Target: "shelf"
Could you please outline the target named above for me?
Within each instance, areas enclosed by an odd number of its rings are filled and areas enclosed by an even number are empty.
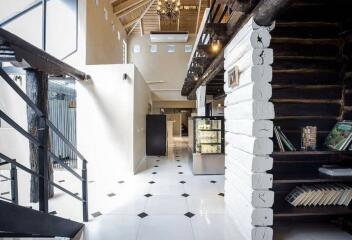
[[[316,217],[331,216],[352,215],[352,209],[348,207],[344,206],[337,206],[315,207],[294,207],[287,204],[283,207],[276,209],[274,209],[274,218],[299,217]]]
[[[199,143],[202,145],[221,145],[221,143]]]
[[[273,183],[276,184],[288,184],[295,183],[293,184],[314,183],[321,183],[342,182],[352,182],[352,177],[332,177],[320,174],[318,172],[314,174],[311,174],[311,173],[307,176],[308,173],[304,174],[296,174],[292,175],[286,174],[281,176],[278,174],[274,174],[274,178]]]
[[[218,153],[201,153],[197,152],[197,154],[206,155],[222,155],[225,154],[220,152]]]
[[[207,130],[199,129],[199,131],[221,131],[221,129],[209,129]]]
[[[278,152],[274,152],[271,154],[273,157],[278,156],[297,156],[308,155],[306,156],[313,155],[340,155],[347,154],[352,155],[352,151],[343,151],[325,150],[319,150],[317,151],[296,151]]]

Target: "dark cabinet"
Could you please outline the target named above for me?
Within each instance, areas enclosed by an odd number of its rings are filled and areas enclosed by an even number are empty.
[[[147,156],[157,156],[166,155],[167,149],[167,132],[166,115],[147,115],[146,118],[146,152]]]

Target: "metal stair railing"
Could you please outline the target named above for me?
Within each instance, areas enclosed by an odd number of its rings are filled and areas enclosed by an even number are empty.
[[[4,112],[0,109],[0,118],[2,119],[19,133],[32,143],[38,148],[38,163],[39,173],[36,172],[26,167],[7,156],[1,153],[0,154],[0,158],[14,167],[20,168],[30,174],[39,178],[39,210],[48,214],[48,194],[49,184],[59,189],[74,198],[82,202],[83,214],[83,221],[88,222],[88,197],[87,174],[87,161],[84,157],[70,141],[49,121],[48,116],[45,116],[38,107],[22,90],[0,66],[0,76],[23,100],[38,116],[39,118],[37,130],[38,130],[38,139],[24,129],[13,120]],[[46,135],[50,129],[82,160],[82,171],[80,175],[71,168],[63,161],[48,149],[46,141],[47,137]],[[48,169],[49,163],[48,156],[53,159],[71,174],[82,182],[82,197],[77,196],[77,195],[52,181],[48,178]],[[12,199],[13,203],[18,203],[18,199],[17,195],[15,201]]]

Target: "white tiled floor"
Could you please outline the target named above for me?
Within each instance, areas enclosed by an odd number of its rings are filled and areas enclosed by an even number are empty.
[[[85,239],[92,240],[104,239],[143,240],[176,240],[239,239],[243,239],[235,229],[233,224],[224,211],[224,198],[218,193],[223,193],[224,176],[215,175],[201,176],[194,176],[189,166],[186,149],[187,143],[179,140],[174,148],[169,149],[169,155],[162,157],[149,157],[147,161],[148,169],[119,185],[113,191],[117,195],[110,198],[110,209],[98,210],[104,214],[92,220],[86,225]],[[137,216],[142,213],[147,213],[146,217]],[[188,218],[185,213],[191,213]]]
[[[90,222],[86,224],[84,239],[89,240],[186,240],[240,240],[245,239],[238,231],[236,226],[226,214],[224,203],[224,197],[219,193],[224,193],[224,176],[216,175],[194,176],[188,164],[187,143],[179,139],[174,148],[170,149],[168,156],[160,157],[149,157],[147,161],[148,169],[132,177],[120,178],[124,182],[113,181],[108,183],[97,180],[89,183],[89,193]],[[295,225],[280,229],[275,236],[275,240],[343,240],[352,239],[352,236],[330,225],[324,226]],[[82,207],[79,201],[74,201],[68,196],[57,191],[54,199],[49,202],[50,209],[56,211],[57,215],[79,221],[81,220]],[[61,185],[75,192],[80,193],[81,187],[78,181],[63,172],[55,172],[55,180],[66,179]],[[91,215],[97,212],[102,214],[96,218]]]

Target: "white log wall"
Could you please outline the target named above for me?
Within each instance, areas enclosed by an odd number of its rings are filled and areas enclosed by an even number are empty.
[[[266,27],[259,26],[251,19],[238,33],[225,49],[225,82],[224,89],[227,94],[225,101],[225,139],[226,143],[225,150],[225,163],[226,167],[225,178],[225,195],[226,209],[245,238],[251,240],[272,240],[273,234],[272,228],[273,220],[273,213],[272,208],[275,194],[271,191],[273,178],[267,171],[273,167],[273,159],[269,156],[273,151],[273,124],[271,120],[275,118],[274,107],[269,100],[272,95],[271,81],[272,75],[273,51],[269,48],[271,37],[270,32],[274,26]],[[236,66],[239,70],[239,81],[238,86],[232,88],[227,85],[228,73]]]

